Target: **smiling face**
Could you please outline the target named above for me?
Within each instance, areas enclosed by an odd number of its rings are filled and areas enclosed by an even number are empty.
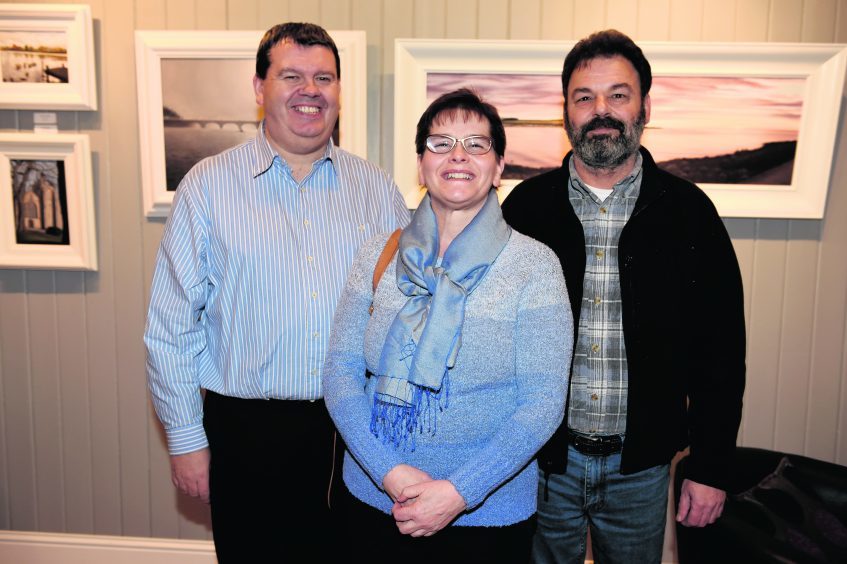
[[[641,135],[650,115],[650,99],[648,94],[642,101],[638,74],[630,62],[621,56],[595,58],[575,70],[569,79],[565,110],[565,127],[576,156],[591,168],[612,169],[619,166],[632,157],[639,148]]]
[[[468,155],[461,142],[457,142],[450,152],[438,154],[426,149],[418,158],[419,182],[426,187],[430,196],[433,210],[438,214],[451,211],[467,211],[475,214],[483,205],[492,186],[498,186],[505,162],[493,148],[483,155]],[[457,110],[436,116],[429,131],[430,135],[441,134],[460,139],[471,136],[482,136],[491,137],[490,126],[487,120],[477,115]]]
[[[273,147],[285,158],[315,159],[322,154],[334,128],[339,112],[340,86],[334,56],[331,50],[322,46],[302,46],[284,39],[270,50],[270,66],[264,79],[254,76],[253,80],[257,103],[263,106],[268,137]]]

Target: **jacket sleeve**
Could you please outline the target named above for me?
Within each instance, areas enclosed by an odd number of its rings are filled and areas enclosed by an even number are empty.
[[[736,256],[729,236],[712,203],[706,200],[706,215],[699,237],[695,238],[691,250],[694,256],[690,286],[692,290],[688,303],[693,318],[699,321],[694,326],[689,355],[690,369],[688,384],[688,411],[690,454],[688,479],[726,490],[731,471],[742,408],[746,367],[745,361],[746,345],[742,280]]]

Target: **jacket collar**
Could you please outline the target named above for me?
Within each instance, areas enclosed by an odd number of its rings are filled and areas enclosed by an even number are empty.
[[[640,193],[633,210],[632,215],[635,215],[652,202],[663,196],[666,191],[665,183],[659,179],[661,172],[649,151],[641,146],[639,150],[642,156],[642,162],[643,174]]]

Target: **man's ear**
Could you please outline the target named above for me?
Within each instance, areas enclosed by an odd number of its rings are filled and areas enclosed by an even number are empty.
[[[253,86],[255,95],[256,103],[261,106],[263,106],[263,86],[264,80],[254,74],[253,79]]]
[[[643,101],[644,109],[645,121],[645,125],[650,122],[651,110],[651,99],[649,93],[645,97]]]

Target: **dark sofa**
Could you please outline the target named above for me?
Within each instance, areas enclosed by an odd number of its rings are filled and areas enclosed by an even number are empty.
[[[736,470],[728,494],[723,514],[715,524],[699,529],[676,525],[679,564],[780,563],[847,563],[847,467],[802,456],[752,448],[738,447],[734,466]],[[678,463],[674,479],[675,501],[678,505],[680,488],[685,476],[687,456]]]

